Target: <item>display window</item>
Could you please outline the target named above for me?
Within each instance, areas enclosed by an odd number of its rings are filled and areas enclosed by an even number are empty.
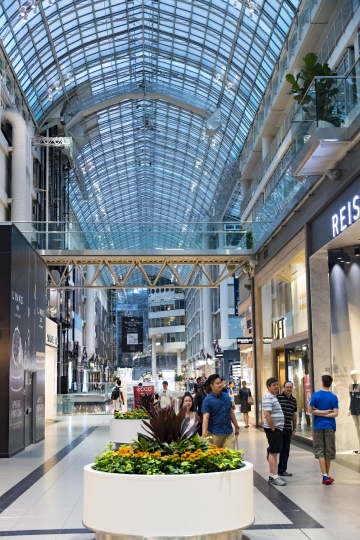
[[[261,406],[263,396],[266,391],[266,380],[271,377],[278,377],[281,391],[286,380],[292,381],[294,385],[294,396],[297,400],[299,412],[298,421],[298,433],[307,437],[312,437],[311,418],[306,410],[305,392],[311,393],[310,362],[308,344],[307,292],[305,250],[301,249],[296,255],[288,258],[288,262],[282,266],[278,265],[273,274],[267,282],[262,281],[257,293],[259,321],[258,320],[257,361],[258,378],[259,412],[258,423],[262,424],[263,420]]]
[[[339,398],[339,414],[336,420],[337,428],[337,453],[352,455],[354,460],[359,462],[360,432],[360,299],[360,252],[359,245],[335,250],[329,252],[329,272],[331,319],[331,341],[332,353],[331,374],[334,380],[332,390]]]

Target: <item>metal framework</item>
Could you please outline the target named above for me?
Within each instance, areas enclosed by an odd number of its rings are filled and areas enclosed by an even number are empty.
[[[120,86],[138,88],[137,92],[102,104],[107,108],[88,109],[72,120],[71,132],[79,149],[77,171],[83,173],[84,183],[69,182],[70,199],[79,222],[132,220],[138,222],[174,220],[180,224],[208,220],[228,178],[220,178],[224,167],[237,161],[301,0],[266,0],[230,2],[226,0],[135,0],[131,2],[120,0],[55,0],[49,3],[41,1],[37,10],[27,3],[28,15],[26,25],[21,21],[18,2],[0,2],[0,31],[6,51],[39,126],[58,124],[67,104],[71,108],[76,100],[95,100],[94,96],[117,94]],[[128,242],[128,248],[153,249],[146,235],[141,238],[140,246],[132,235],[124,236],[120,227],[117,233],[108,238],[109,248],[116,249]],[[221,130],[207,129],[205,110],[221,114]],[[101,249],[100,230],[95,232],[88,245],[93,249]],[[159,88],[163,85],[167,92],[145,94],[144,89]],[[226,193],[230,198],[235,190],[226,188]],[[222,199],[220,209],[227,208]],[[192,250],[201,247],[194,242]],[[198,107],[196,101],[207,105]]]
[[[109,289],[129,289],[138,288],[147,289],[162,286],[165,279],[167,286],[185,288],[216,288],[223,281],[240,271],[243,267],[252,264],[250,259],[252,252],[244,249],[240,254],[198,253],[177,254],[170,251],[160,255],[152,253],[136,253],[126,254],[121,252],[110,254],[102,252],[86,251],[78,253],[54,254],[50,252],[39,252],[47,266],[48,288],[53,289],[71,290],[88,288]],[[69,285],[73,269],[77,269],[83,280],[83,285]],[[91,281],[87,281],[87,274],[86,270],[88,266],[93,266],[95,270]],[[220,264],[220,270],[213,271],[212,266],[217,268]],[[195,278],[201,274],[201,280]]]

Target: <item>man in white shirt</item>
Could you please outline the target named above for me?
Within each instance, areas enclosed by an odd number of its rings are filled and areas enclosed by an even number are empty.
[[[163,386],[163,390],[159,392],[159,396],[160,406],[161,408],[165,408],[170,405],[173,405],[173,401],[174,402],[172,393],[168,388],[168,383],[167,381],[163,381],[162,386]]]
[[[271,377],[266,381],[267,391],[264,396],[262,407],[264,414],[264,420],[263,424],[268,442],[268,458],[270,473],[268,483],[278,486],[283,486],[287,484],[278,475],[278,467],[277,465],[278,455],[281,451],[282,447],[282,433],[284,426],[284,414],[277,397],[279,389],[279,382],[277,378]]]

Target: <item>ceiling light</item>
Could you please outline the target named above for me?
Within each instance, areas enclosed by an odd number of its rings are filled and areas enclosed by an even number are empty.
[[[354,252],[356,257],[359,257],[360,255],[360,248],[355,248]]]
[[[254,12],[255,7],[255,3],[254,1],[250,1],[249,4],[249,15],[251,19],[252,17],[252,16]]]

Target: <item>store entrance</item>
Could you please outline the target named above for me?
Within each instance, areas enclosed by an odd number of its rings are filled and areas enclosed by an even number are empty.
[[[311,395],[310,369],[309,350],[308,344],[304,343],[296,346],[289,346],[289,348],[285,348],[285,355],[287,379],[293,382],[294,387],[293,394],[297,401],[298,409],[298,426],[297,430],[299,434],[309,438],[312,438],[312,417],[308,412],[308,405]]]
[[[279,386],[281,392],[282,388],[287,378],[286,376],[285,361],[285,354],[284,349],[276,349],[275,352],[275,360],[274,373],[276,373],[279,380]]]

